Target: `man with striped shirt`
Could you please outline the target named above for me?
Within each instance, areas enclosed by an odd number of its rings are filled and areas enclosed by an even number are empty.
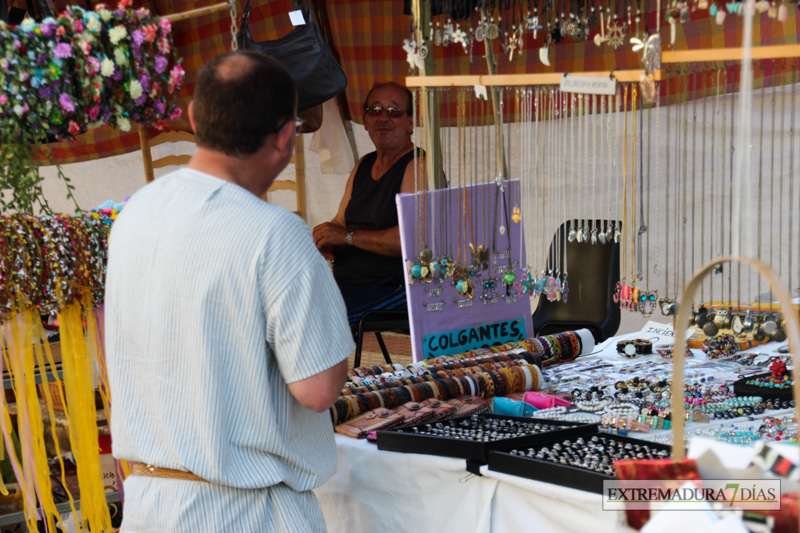
[[[196,133],[197,151],[187,167],[162,177],[135,193],[116,221],[110,238],[106,296],[106,345],[112,401],[112,433],[114,457],[134,462],[133,473],[125,482],[124,532],[187,532],[324,531],[325,523],[312,490],[326,481],[336,470],[336,452],[328,410],[342,389],[353,344],[341,295],[303,220],[259,199],[292,157],[297,126],[295,89],[291,78],[277,62],[256,52],[235,52],[216,57],[201,70],[188,116]]]

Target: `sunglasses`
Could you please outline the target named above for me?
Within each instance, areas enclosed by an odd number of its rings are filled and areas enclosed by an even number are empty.
[[[293,117],[282,122],[276,129],[276,131],[280,131],[289,121],[294,121],[295,131],[295,135],[300,135],[306,122],[306,120],[302,118],[297,117]]]
[[[364,110],[367,115],[371,117],[380,117],[385,109],[388,117],[395,119],[401,117],[408,112],[403,109],[390,107],[384,108],[379,105],[369,107],[365,107]]]

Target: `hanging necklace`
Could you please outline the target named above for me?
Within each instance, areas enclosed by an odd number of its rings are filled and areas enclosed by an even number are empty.
[[[459,189],[458,196],[459,200],[458,221],[457,256],[452,278],[458,294],[467,298],[454,300],[458,308],[469,306],[472,302],[473,290],[473,283],[470,277],[465,258],[462,254],[462,248],[466,253],[467,227],[467,220],[466,213],[468,201],[468,193],[466,185],[465,166],[465,146],[466,142],[465,135],[465,118],[466,112],[465,91],[459,89],[457,93],[457,109],[458,173]]]
[[[431,272],[429,267],[433,254],[431,250],[426,247],[425,241],[426,237],[424,208],[425,194],[422,185],[422,178],[420,158],[416,158],[414,165],[415,195],[415,234],[416,244],[415,248],[416,256],[410,263],[410,283],[413,284],[415,280],[420,282],[429,283],[432,279]],[[415,128],[416,146],[421,146],[424,141],[423,137],[424,127]],[[417,103],[420,99],[417,91],[412,108],[412,122],[417,125]]]
[[[685,286],[686,279],[687,257],[687,249],[688,208],[687,204],[688,190],[688,157],[689,121],[689,108],[690,104],[688,87],[689,79],[688,67],[683,76],[683,88],[682,95],[685,99],[683,107],[684,120],[682,121],[683,127],[683,145],[681,154],[682,164],[681,178],[680,182],[681,188],[675,199],[679,199],[678,211],[680,216],[676,217],[677,229],[676,235],[681,237],[675,240],[678,244],[675,256],[680,268],[675,270],[681,272],[681,277],[675,288],[676,295],[681,293],[681,287]],[[680,302],[687,305],[687,302]]]
[[[700,230],[701,264],[705,264],[707,260],[704,256],[706,251],[705,240],[705,230],[706,226],[705,219],[706,191],[706,186],[705,181],[702,177],[706,176],[706,140],[707,134],[705,133],[707,122],[707,114],[708,98],[704,89],[703,100],[703,110],[702,122],[704,133],[702,139],[701,156],[701,217]],[[700,303],[701,309],[704,308],[705,298],[705,282],[700,286]],[[712,123],[710,130],[712,133],[712,147],[711,152],[712,158],[714,153],[713,140],[715,129]],[[705,70],[704,75],[703,83],[705,86]]]
[[[795,129],[795,114],[797,107],[796,97],[798,81],[797,77],[793,83],[791,100],[790,141],[789,176],[794,177],[794,153],[795,145],[794,141]],[[791,248],[796,246],[793,239],[793,231],[794,221],[790,220],[788,227],[788,241],[790,244],[788,266],[788,276],[789,290],[794,292],[793,279],[793,262],[794,250]],[[789,179],[789,213],[794,218],[795,210],[793,209],[794,195],[793,187],[794,179]],[[794,63],[793,71],[798,73],[798,62],[795,58]]]
[[[617,167],[619,156],[612,157],[613,165],[613,169],[612,178],[616,185],[616,192],[614,198],[616,203],[615,208],[615,218],[613,224],[613,242],[620,243],[622,235],[621,228],[622,220],[617,220],[620,209],[620,191],[619,189],[621,181]],[[621,133],[620,124],[624,117],[622,110],[623,103],[622,100],[622,90],[620,89],[616,95],[616,126],[614,138],[614,154],[619,154]],[[625,160],[623,157],[623,164]]]
[[[774,71],[774,62],[773,64],[771,101],[771,111],[772,117],[771,128],[772,132],[770,146],[771,144],[771,156],[770,167],[771,183],[769,184],[770,206],[775,206],[774,199],[775,186],[773,186],[776,174],[775,167],[775,149],[776,147],[775,134],[777,123],[775,114],[776,112],[776,94],[777,88],[776,84],[777,76]],[[769,222],[766,226],[768,228],[782,227],[780,215],[781,211],[780,207],[783,203],[781,198],[778,208],[769,210],[767,214]],[[770,264],[779,267],[781,262],[779,257],[775,258],[774,247],[774,243],[775,239],[768,235],[766,237],[769,242],[769,252]],[[781,131],[781,139],[784,130],[782,126]],[[777,214],[777,222],[774,220]]]
[[[597,138],[601,131],[599,127],[602,123],[602,116],[598,111],[598,102],[602,97],[595,96],[593,109],[594,113],[593,119],[592,138],[592,191],[597,191],[597,174],[596,176],[597,167],[596,163],[598,158],[597,147]],[[597,217],[595,208],[591,215],[592,226],[590,240],[591,244],[597,244],[598,240],[598,225],[594,223]]]
[[[610,100],[609,95],[602,96],[601,111],[601,148],[600,152],[605,160],[605,164],[602,169],[604,173],[603,182],[606,183],[606,192],[604,200],[605,204],[605,209],[603,212],[603,228],[598,235],[598,239],[601,244],[605,244],[610,241],[608,234],[610,226],[609,221],[614,215],[611,210],[612,200],[612,188],[613,184],[610,178],[609,167],[612,158],[608,152],[610,146],[611,122],[611,111],[610,107],[612,100]]]
[[[570,146],[569,151],[572,156],[564,159],[569,161],[569,174],[565,176],[564,182],[565,186],[564,194],[561,195],[561,199],[564,203],[568,188],[567,181],[574,180],[577,173],[575,169],[575,153],[574,146],[575,136],[574,132],[576,117],[576,112],[575,105],[577,98],[575,94],[570,94],[570,101],[569,136]],[[582,241],[581,231],[578,220],[570,218],[568,221],[570,228],[567,239],[569,243],[577,240]],[[578,201],[580,205],[580,194],[577,195]],[[578,95],[582,100],[582,95]]]
[[[692,205],[691,206],[691,224],[689,227],[691,238],[690,250],[691,259],[689,271],[693,273],[696,267],[695,256],[696,205],[695,200],[696,187],[697,135],[698,120],[697,107],[697,103],[699,98],[698,87],[699,72],[695,72],[693,77],[694,89],[692,104],[692,133],[691,182],[690,192]],[[693,310],[694,308],[694,302],[691,303]]]
[[[764,108],[766,97],[766,88],[764,83],[761,90],[761,102],[759,146],[758,199],[757,217],[755,227],[755,239],[757,243],[757,257],[762,258],[762,246],[761,229],[763,218],[763,190],[764,186],[763,179],[763,154]],[[761,292],[762,288],[761,279],[759,275],[757,281],[758,309],[760,315],[762,308],[762,303]],[[764,66],[763,62],[759,64],[763,73]],[[774,108],[774,92],[773,94],[773,110]],[[774,123],[774,115],[773,117],[773,125]]]
[[[655,81],[655,112],[656,120],[655,131],[660,137],[661,127],[660,90],[660,82]],[[662,143],[657,140],[655,144],[656,148],[655,155],[655,164],[654,177],[656,183],[664,183],[665,181],[661,179],[660,169],[661,153]],[[661,215],[662,209],[656,209],[655,222],[655,228],[652,234],[658,238],[661,234]],[[653,266],[653,272],[657,280],[660,277],[661,271],[658,261],[659,255],[656,253],[656,260]],[[650,198],[648,195],[648,215],[649,213],[649,204]],[[657,300],[657,295],[653,300],[654,304]],[[669,136],[667,136],[667,142],[669,142]]]
[[[587,131],[587,107],[589,96],[587,95],[579,94],[578,122],[579,132],[582,131],[582,147],[588,147]],[[579,242],[588,242],[589,234],[587,227],[586,228],[588,206],[588,202],[584,202],[586,189],[584,186],[583,189],[578,191],[578,205],[585,207],[581,209],[580,236]],[[581,150],[583,157],[578,158],[573,149],[572,157],[578,160],[580,171],[579,175],[573,174],[573,180],[577,183],[584,183],[589,174],[586,171],[587,160],[586,153]],[[564,200],[566,207],[566,194]]]
[[[622,150],[621,154],[623,171],[622,172],[622,227],[620,231],[620,236],[622,244],[622,254],[621,259],[622,271],[621,280],[617,283],[614,297],[614,301],[620,303],[621,308],[628,308],[630,303],[630,287],[627,283],[627,237],[626,232],[630,230],[627,228],[628,220],[627,169],[627,108],[628,86],[627,84],[623,86],[622,106],[623,108],[622,115],[623,125]],[[615,233],[615,241],[619,242],[617,239]]]
[[[778,243],[784,243],[783,234],[784,226],[783,222],[784,216],[784,162],[785,158],[784,153],[785,112],[786,94],[786,63],[784,59],[782,66],[781,93],[781,122],[780,149],[779,153],[780,161],[780,172],[779,170],[780,179],[779,194],[780,204],[777,223],[779,228],[779,232]],[[783,262],[781,258],[782,253],[778,252],[778,273],[780,278],[783,279]]]
[[[657,305],[658,293],[650,284],[650,266],[651,244],[650,235],[652,234],[650,224],[650,203],[653,175],[650,170],[653,157],[652,133],[653,113],[658,113],[658,85],[655,85],[654,103],[647,114],[647,191],[644,195],[647,199],[646,207],[642,199],[641,220],[646,236],[646,245],[643,238],[639,243],[640,257],[639,264],[641,265],[642,253],[646,261],[644,268],[644,285],[647,290],[641,294],[639,309],[643,316],[650,317],[654,312]],[[656,159],[656,178],[658,168]],[[657,151],[655,157],[659,157]]]
[[[731,94],[730,117],[731,117],[728,137],[730,142],[729,159],[728,163],[729,175],[728,190],[732,191],[733,187],[735,171],[734,167],[735,147],[736,142],[735,131],[735,126],[736,122],[735,115],[735,98]],[[723,229],[725,224],[720,224],[720,234],[719,255],[721,256],[725,254]],[[729,227],[732,229],[731,219],[733,210],[733,194],[730,194],[728,203]],[[733,250],[733,235],[729,231],[729,250]],[[742,232],[739,232],[739,243],[738,250],[742,250]],[[750,276],[748,276],[748,288],[747,295],[752,296],[750,288]],[[724,293],[724,279],[722,279],[720,293]],[[730,269],[728,269],[729,288],[731,282]],[[737,268],[737,276],[741,277],[741,268]],[[731,79],[735,81],[735,72]],[[721,205],[721,213],[724,209],[724,205]],[[722,178],[724,181],[724,174]]]
[[[545,134],[540,142],[540,157],[543,162],[538,181],[539,212],[542,213],[542,220],[551,220],[548,217],[546,201],[547,179],[551,175],[553,150],[547,150],[546,146],[553,137],[554,132],[553,128],[555,108],[554,97],[554,90],[553,86],[543,89],[546,102],[545,119]],[[547,240],[541,238],[537,240],[536,262],[537,268],[541,268],[536,279],[535,294],[543,294],[546,280]]]
[[[670,234],[671,222],[669,217],[670,199],[670,186],[672,181],[671,166],[671,159],[673,141],[670,115],[672,114],[675,105],[669,105],[669,96],[670,92],[669,82],[676,79],[673,76],[667,83],[667,104],[665,113],[667,113],[666,128],[666,156],[665,160],[666,164],[665,169],[665,202],[666,218],[664,226],[665,240],[665,267],[664,271],[665,275],[664,298],[659,300],[660,308],[662,315],[669,316],[673,301],[669,298],[670,284]],[[658,227],[657,231],[661,230],[658,220],[657,223]]]
[[[537,145],[533,138],[533,113],[530,88],[526,88],[524,92],[523,111],[523,118],[525,125],[523,132],[523,140],[521,144],[522,162],[520,166],[520,185],[522,225],[520,229],[520,258],[524,249],[524,263],[523,273],[520,283],[520,294],[531,294],[533,286],[531,277],[532,259],[532,251],[530,247],[531,222],[528,218],[532,212],[530,204],[530,200],[532,177],[534,170],[530,156],[533,146]]]
[[[630,237],[630,254],[631,266],[630,271],[631,279],[629,301],[628,306],[631,311],[635,310],[638,299],[639,291],[636,285],[636,276],[637,272],[636,263],[636,241],[638,233],[638,228],[636,222],[636,190],[637,184],[636,161],[637,144],[636,140],[637,134],[636,113],[637,109],[638,89],[637,84],[632,84],[631,91],[631,184],[630,204],[631,212],[630,224],[628,225]]]

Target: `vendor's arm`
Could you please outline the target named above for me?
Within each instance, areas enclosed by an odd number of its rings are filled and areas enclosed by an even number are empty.
[[[335,366],[302,380],[288,384],[289,391],[301,405],[317,412],[323,412],[334,404],[341,392],[347,379],[348,361],[345,359]]]
[[[314,242],[326,258],[333,259],[332,251],[334,247],[347,245],[347,231],[345,220],[345,211],[352,195],[353,182],[358,165],[356,165],[349,178],[345,188],[345,192],[336,215],[332,221],[321,224],[314,228],[313,232]],[[401,256],[401,251],[399,227],[396,226],[382,230],[353,229],[353,244],[357,247],[375,253],[388,256]],[[400,193],[414,193],[416,189],[414,184],[416,160],[412,160],[406,167],[401,187]],[[423,159],[420,172],[424,174],[424,157]]]

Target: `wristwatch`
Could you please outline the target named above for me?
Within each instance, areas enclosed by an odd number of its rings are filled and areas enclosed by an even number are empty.
[[[354,232],[349,230],[346,234],[346,241],[349,246],[354,246],[354,239],[353,241]]]
[[[617,342],[617,352],[621,355],[625,357],[631,358],[637,356],[637,351],[635,341],[631,340],[623,340]]]

